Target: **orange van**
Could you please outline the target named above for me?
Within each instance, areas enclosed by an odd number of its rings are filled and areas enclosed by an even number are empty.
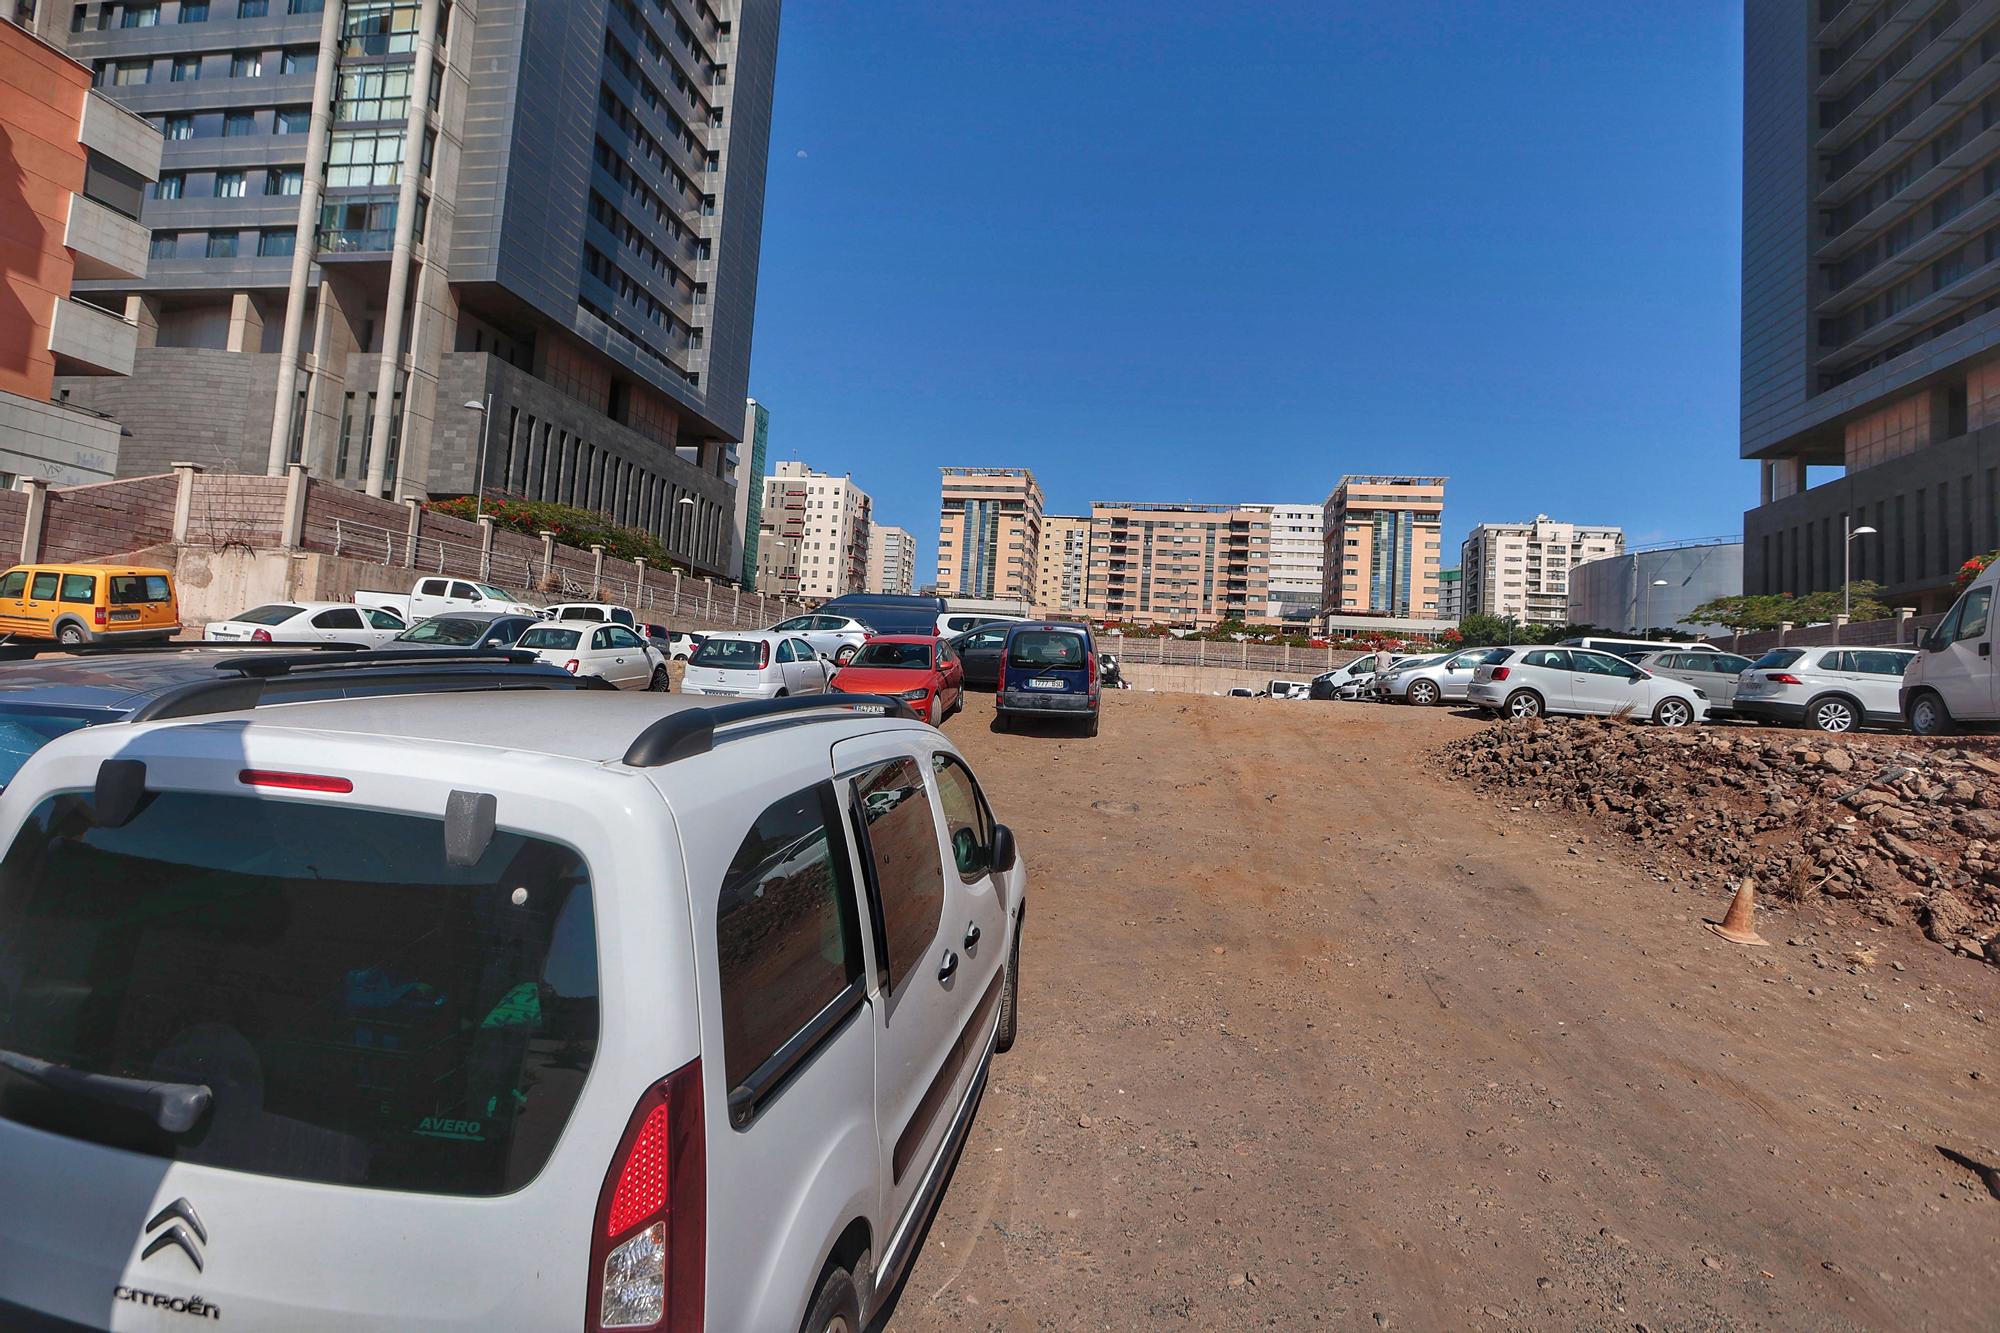
[[[35,564],[15,566],[0,576],[0,635],[11,641],[53,641],[68,645],[120,642],[165,642],[181,630],[172,573],[166,569],[92,564]]]

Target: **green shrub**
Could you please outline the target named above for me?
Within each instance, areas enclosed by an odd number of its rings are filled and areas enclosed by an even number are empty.
[[[608,556],[628,560],[644,559],[651,566],[665,569],[673,562],[665,548],[647,531],[614,523],[600,512],[565,505],[505,498],[486,500],[483,511],[498,527],[534,536],[544,531],[552,532],[559,543],[582,549],[602,543]],[[472,522],[476,503],[470,496],[426,503],[427,510]]]

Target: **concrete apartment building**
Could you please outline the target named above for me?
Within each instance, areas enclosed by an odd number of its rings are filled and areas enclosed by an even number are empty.
[[[143,280],[148,266],[149,235],[138,219],[146,184],[158,174],[162,144],[159,132],[91,87],[91,71],[13,20],[22,14],[9,0],[0,0],[0,174],[12,196],[0,213],[0,293],[9,311],[0,321],[0,489],[30,477],[65,486],[110,480],[118,468],[122,429],[117,421],[56,399],[57,376],[121,376],[131,372],[139,330],[76,288],[95,280]]]
[[[470,493],[482,413],[462,405],[491,402],[487,490],[586,506],[649,531],[698,572],[736,577],[729,446],[743,430],[779,15],[777,0],[150,0],[89,0],[71,6],[70,52],[94,69],[100,87],[164,132],[164,164],[140,219],[153,230],[149,272],[86,283],[92,300],[123,309],[140,333],[132,377],[122,383],[63,378],[72,400],[116,416],[128,427],[120,474],[155,472],[182,458],[216,469],[279,473],[291,461],[370,494],[416,497]]]
[[[823,599],[867,590],[872,522],[872,499],[847,476],[837,477],[815,471],[800,461],[780,462],[765,481],[758,552],[757,591],[793,597]]]
[[[867,572],[864,591],[908,596],[914,591],[916,550],[914,536],[902,528],[875,524],[871,529]]]
[[[729,578],[740,580],[744,588],[754,588],[756,584],[758,543],[760,539],[764,482],[767,471],[769,420],[769,411],[754,398],[747,400],[742,440],[730,453],[730,468],[735,489],[735,513]]]
[[[1717,627],[1695,625],[1686,618],[1696,608],[1716,598],[1741,594],[1744,550],[1741,540],[1725,538],[1663,544],[1579,564],[1570,569],[1569,623],[1638,634],[1654,629],[1701,635],[1717,633]]]
[[[1323,504],[1323,612],[1330,617],[1376,617],[1430,621],[1438,616],[1438,576],[1440,568],[1441,520],[1447,478],[1392,475],[1345,475]]]
[[[1461,546],[1463,615],[1478,614],[1515,617],[1524,624],[1559,625],[1574,623],[1569,604],[1571,566],[1623,553],[1623,531],[1615,527],[1583,527],[1539,515],[1530,523],[1489,523],[1476,526]]]
[[[1741,409],[1741,455],[1759,462],[1760,502],[1744,516],[1744,592],[1799,593],[1840,586],[1847,529],[1876,528],[1853,542],[1853,576],[1883,583],[1889,602],[1931,611],[1949,604],[1954,571],[1966,557],[2000,546],[2000,118],[2000,9],[1974,1],[1760,0],[1745,7]]]
[[[1267,624],[1269,617],[1271,514],[1268,505],[1093,503],[1089,539],[1085,606],[1091,616],[1140,624],[1199,629],[1227,620]]]
[[[1277,622],[1308,622],[1319,614],[1324,596],[1324,511],[1321,505],[1268,505],[1271,517],[1270,574],[1268,618]]]
[[[1464,617],[1464,589],[1462,571],[1457,568],[1440,570],[1438,581],[1437,619],[1455,623]]]
[[[937,586],[940,596],[974,599],[999,599],[1027,604],[1035,598],[1043,514],[1043,492],[1028,469],[1004,468],[944,467],[942,473]]]
[[[1051,616],[1082,613],[1085,607],[1090,544],[1091,521],[1088,516],[1044,515],[1040,538],[1035,593],[1032,601],[1033,609],[1039,614]]]

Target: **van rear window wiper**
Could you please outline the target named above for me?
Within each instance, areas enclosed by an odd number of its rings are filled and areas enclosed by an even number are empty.
[[[88,1073],[12,1051],[0,1049],[0,1067],[64,1095],[143,1115],[165,1133],[182,1134],[195,1127],[212,1103],[212,1092],[207,1085],[145,1080]]]

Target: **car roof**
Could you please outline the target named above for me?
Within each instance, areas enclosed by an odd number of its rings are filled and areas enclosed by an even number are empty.
[[[95,707],[129,711],[161,693],[186,684],[217,679],[217,662],[252,655],[256,650],[233,648],[197,648],[47,657],[0,666],[0,705],[29,703]]]
[[[1064,631],[1079,634],[1087,638],[1091,636],[1088,626],[1077,622],[1037,621],[1013,622],[1009,626],[1009,638],[1015,633],[1026,631]]]
[[[710,642],[721,640],[743,640],[759,642],[768,641],[773,642],[801,637],[799,631],[709,631],[703,635],[705,641]]]
[[[352,602],[330,601],[309,601],[293,599],[277,599],[272,601],[258,603],[244,608],[245,612],[268,606],[288,606],[297,608],[300,613],[316,613],[320,611],[335,609],[344,609],[367,610],[380,608],[364,608]],[[219,618],[223,620],[234,620],[234,616]]]
[[[466,610],[455,610],[438,613],[424,618],[419,624],[431,621],[458,620],[472,622],[489,622],[501,619],[533,619],[534,617],[517,612]]]
[[[171,576],[172,571],[167,568],[122,564],[41,562],[32,561],[16,563],[3,572],[11,572],[15,570],[37,570],[47,572],[66,572]]]
[[[877,644],[930,645],[939,642],[934,636],[906,635],[879,635],[871,638],[868,642]]]

